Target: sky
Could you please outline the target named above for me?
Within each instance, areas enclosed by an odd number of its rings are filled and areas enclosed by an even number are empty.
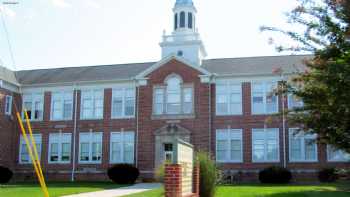
[[[0,23],[0,64],[14,70],[100,65],[159,61],[161,57],[161,50],[159,46],[164,29],[169,35],[172,31],[173,23],[173,15],[172,10],[176,0],[0,0],[0,7],[7,29],[15,62],[12,61],[3,23]],[[296,0],[193,0],[198,12],[197,17],[197,26],[208,53],[206,59],[260,56],[280,55],[269,42],[269,38],[273,37],[275,42],[285,42],[285,38],[269,32],[260,32],[259,28],[263,25],[281,27],[290,27],[284,14],[291,10],[296,4]],[[18,4],[3,4],[3,2],[18,2]],[[281,54],[291,54],[285,52]]]

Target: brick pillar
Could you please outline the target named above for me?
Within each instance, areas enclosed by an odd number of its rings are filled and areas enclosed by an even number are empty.
[[[200,183],[200,168],[199,164],[198,164],[194,166],[193,173],[193,192],[194,196],[199,197]]]
[[[181,165],[177,164],[167,164],[165,167],[165,176],[164,180],[165,190],[165,197],[181,197],[182,189],[181,185],[182,183],[182,173]]]

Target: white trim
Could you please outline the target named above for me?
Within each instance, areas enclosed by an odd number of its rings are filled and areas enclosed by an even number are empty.
[[[172,60],[176,60],[196,70],[197,70],[203,74],[208,75],[212,74],[198,65],[194,65],[194,64],[188,61],[183,58],[179,57],[175,55],[169,55],[153,65],[147,69],[136,76],[136,79],[140,79],[144,78],[155,70]]]
[[[58,132],[60,133],[50,133],[49,135],[48,152],[48,164],[70,164],[72,159],[72,153],[71,148],[72,150],[72,133],[64,133]],[[62,144],[64,143],[68,143],[63,140],[63,136],[65,135],[69,135],[70,141],[69,139],[70,148],[70,152],[69,161],[62,161]],[[58,144],[58,161],[51,161],[51,144],[52,144],[54,143]],[[58,135],[58,139],[57,142],[53,142],[52,136],[54,135]]]
[[[132,134],[133,138],[131,142],[132,144],[133,142],[133,162],[130,164],[134,164],[135,162],[135,132],[133,131],[122,131],[120,132],[111,132],[110,135],[110,142],[109,149],[110,147],[109,162],[111,164],[126,163],[126,161],[124,159],[124,152],[125,154],[124,147],[124,142],[129,142],[127,141],[126,141],[124,137],[126,133]],[[113,142],[116,142],[114,141],[113,140],[113,135],[115,135],[118,134],[121,136],[121,142],[120,140],[121,146],[121,161],[117,162],[119,161],[112,160],[113,156],[112,157],[113,151]]]
[[[100,164],[102,163],[103,155],[103,132],[80,132],[79,135],[79,149],[78,160],[79,164]],[[101,139],[99,143],[101,143],[101,159],[98,161],[93,161],[92,158],[92,144],[94,143],[93,134],[97,134],[101,135]],[[81,158],[81,143],[82,145],[81,136],[83,134],[89,134],[89,141],[83,143],[89,143],[89,161],[82,161]]]
[[[50,116],[50,121],[57,121],[72,120],[73,118],[73,105],[74,107],[73,94],[74,94],[72,90],[71,92],[70,90],[68,91],[59,91],[51,92],[51,99]],[[59,118],[54,119],[53,115],[55,114],[53,112],[54,108],[54,94],[57,94],[55,93],[60,94],[61,107],[62,109],[61,117]],[[64,97],[68,94],[70,94],[71,106],[71,116],[67,118],[63,118],[65,111],[64,109],[65,101],[69,100]]]
[[[12,113],[13,98],[14,97],[10,95],[6,95],[5,98],[5,110],[4,108],[5,115],[11,115]],[[7,108],[9,108],[8,110],[7,112]],[[9,103],[8,101],[9,99]]]
[[[244,151],[243,150],[244,146],[243,133],[243,129],[233,129],[230,128],[226,129],[216,129],[216,133],[215,148],[216,162],[219,163],[243,163],[243,159],[244,155],[243,156]],[[218,132],[225,132],[227,136],[227,140],[229,141],[228,146],[228,151],[229,157],[227,157],[231,159],[223,160],[218,160],[218,156],[217,152],[218,148]],[[238,140],[240,140],[241,144],[240,150],[241,152],[241,156],[240,160],[232,160],[231,155],[231,142],[233,139]],[[238,133],[239,137],[238,138],[233,136],[232,135],[233,131],[234,133]]]
[[[277,89],[278,85],[278,81],[252,81],[250,82],[251,90],[251,114],[254,115],[262,115],[271,114],[275,114],[279,113],[279,101],[280,97],[278,95],[274,95],[272,96],[276,97],[276,105],[277,111],[271,112],[267,112],[267,101],[266,99],[270,90],[267,89],[267,84],[270,83],[276,86]],[[253,87],[254,83],[261,83],[263,87],[263,101],[264,111],[260,113],[261,112],[255,112],[254,109],[254,104],[253,100],[254,96],[254,89]],[[272,90],[272,94],[274,94],[273,92]]]
[[[81,89],[80,100],[80,120],[100,120],[104,119],[104,107],[105,105],[104,100],[104,96],[105,90],[103,89],[83,89],[82,91]],[[83,96],[83,92],[85,92],[85,94],[92,94],[88,97],[90,97],[92,104],[91,108],[92,112],[91,116],[89,117],[88,118],[85,114],[84,116],[84,109],[83,111],[84,106],[83,102],[84,98]],[[96,99],[100,99],[94,93],[99,91],[103,92],[102,93],[102,116],[100,117],[97,116],[96,113],[95,103]]]
[[[243,115],[243,87],[242,83],[235,83],[228,81],[221,81],[220,83],[216,83],[215,88],[216,89],[215,94],[215,115],[218,116],[230,116]],[[227,96],[226,101],[228,103],[225,103],[227,108],[227,113],[222,113],[218,111],[218,95],[222,95],[220,94],[218,94],[218,85],[225,86],[226,91],[224,92],[226,93],[225,96]],[[231,105],[234,104],[239,104],[237,103],[232,103],[231,100],[231,96],[233,93],[238,94],[240,94],[240,111],[237,113],[233,113],[231,109],[232,108]],[[239,92],[232,91],[231,86],[239,86]]]
[[[136,89],[132,87],[123,87],[119,88],[116,88],[112,89],[111,108],[111,119],[131,119],[135,118],[136,109]],[[115,96],[114,95],[116,91],[119,91],[117,90],[122,91],[122,114],[123,115],[119,116],[114,115],[113,108],[114,110],[114,100]],[[134,110],[132,115],[129,116],[125,115],[126,99],[126,92],[129,88],[130,89],[133,91],[133,101],[134,99],[133,106]]]
[[[251,155],[252,163],[279,163],[280,161],[280,133],[279,128],[253,128],[251,131]],[[267,137],[266,132],[270,130],[275,130],[276,133],[277,131],[277,159],[275,160],[268,160],[266,159],[267,147]],[[264,138],[264,160],[258,161],[254,160],[254,139],[255,141],[254,135],[254,131],[256,131],[263,130],[265,135]]]
[[[317,163],[318,161],[318,147],[316,141],[317,135],[305,135],[305,133],[301,131],[298,131],[300,132],[296,134],[301,140],[301,144],[300,151],[302,159],[298,160],[293,159],[292,157],[292,153],[291,148],[292,150],[291,141],[293,133],[296,130],[298,130],[298,128],[289,128],[288,133],[289,154],[289,163]],[[311,139],[315,140],[315,145],[314,143],[315,149],[315,159],[311,160],[306,160],[305,157],[306,152],[305,149],[305,139]]]
[[[343,151],[339,151],[342,153],[340,154],[345,154],[342,156],[346,158],[338,159],[331,159],[330,156],[330,152],[332,147],[331,145],[327,145],[327,162],[335,163],[338,162],[338,163],[341,162],[347,163],[350,162],[350,154]],[[334,151],[338,151],[340,150],[336,150]],[[346,159],[347,158],[349,159]]]
[[[24,139],[22,134],[20,135],[19,148],[19,164],[32,164],[32,162],[29,153],[27,149],[27,146],[25,146],[25,150],[27,151],[29,159],[28,162],[23,162],[21,158],[22,153],[23,149],[22,148],[22,144],[26,145],[26,143]],[[39,151],[38,154],[39,159],[41,162],[42,150],[42,134],[33,134],[33,137],[36,144],[37,150]],[[31,142],[31,140],[29,136],[27,135],[31,147],[33,146]],[[38,146],[38,142],[40,142],[40,146]]]

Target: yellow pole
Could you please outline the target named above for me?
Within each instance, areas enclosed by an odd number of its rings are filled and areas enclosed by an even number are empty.
[[[40,184],[43,192],[44,193],[45,197],[48,197],[48,192],[46,187],[45,189],[44,183],[40,175],[37,164],[33,155],[32,149],[30,145],[29,141],[27,137],[20,114],[17,111],[16,115],[19,122],[19,123],[24,140],[25,140],[27,149],[30,156],[31,161],[32,160],[34,168],[38,178]]]
[[[28,114],[26,110],[24,110],[25,117],[29,133],[31,141],[33,145],[33,146],[35,161],[37,163],[38,167],[39,173],[43,182],[43,184],[47,194],[46,196],[48,197],[49,195],[47,189],[46,182],[45,184],[45,179],[43,175],[42,169],[40,161],[38,154],[37,148],[35,140],[33,136],[33,134],[31,126],[29,119]]]

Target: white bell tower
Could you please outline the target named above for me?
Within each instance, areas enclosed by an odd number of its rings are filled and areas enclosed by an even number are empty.
[[[166,57],[170,55],[175,55],[181,57],[190,62],[196,65],[200,66],[203,58],[205,58],[207,54],[203,43],[197,30],[196,25],[196,15],[197,11],[192,1],[193,0],[176,0],[175,7],[173,8],[174,16],[174,29],[171,35],[163,35],[163,39],[160,45],[162,49],[162,58]]]

